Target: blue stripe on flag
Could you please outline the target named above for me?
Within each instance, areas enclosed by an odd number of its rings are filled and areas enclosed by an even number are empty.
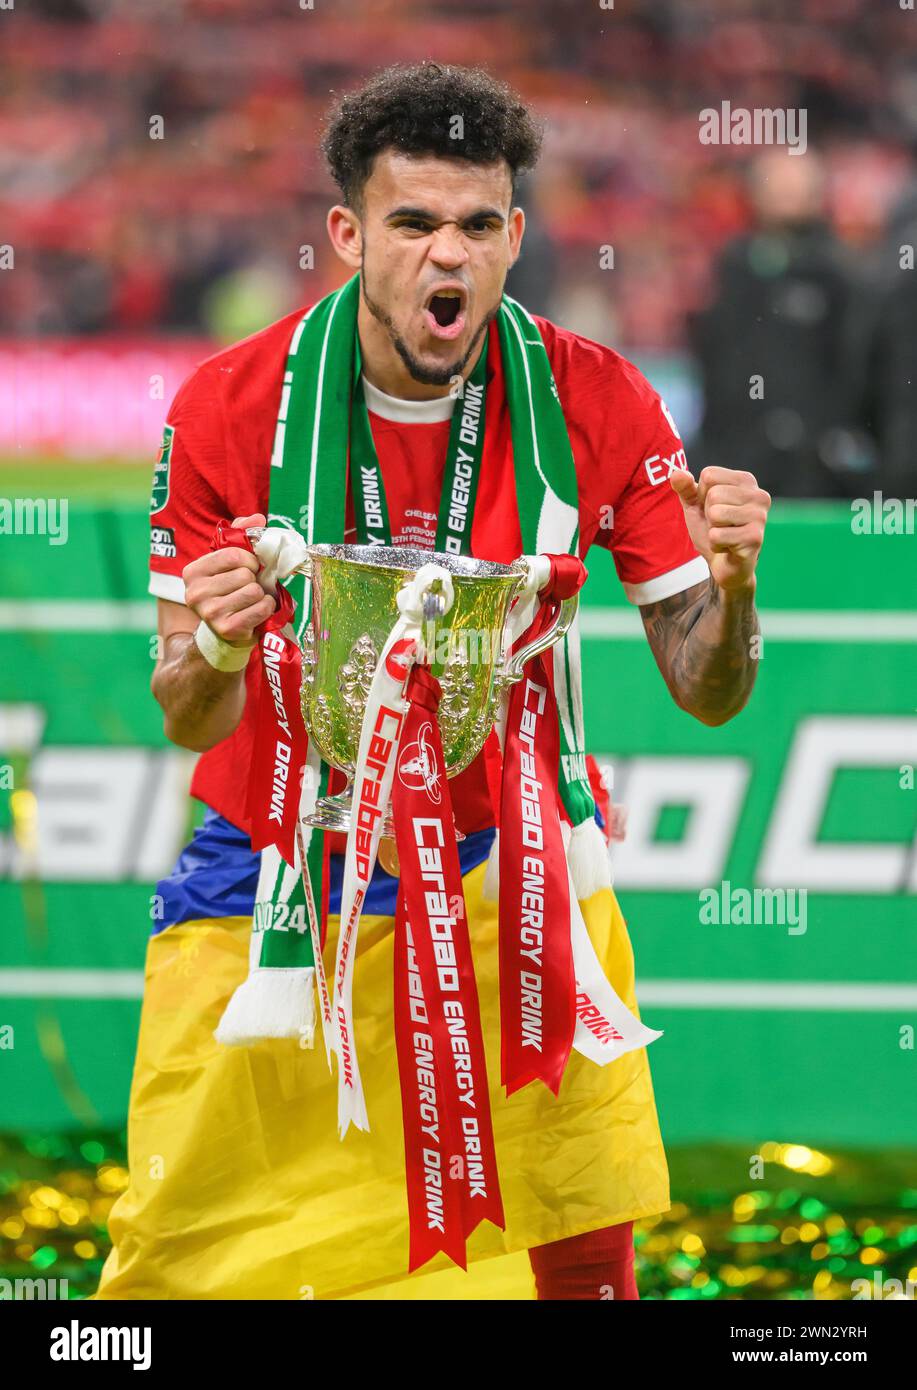
[[[195,830],[192,841],[182,850],[171,874],[157,884],[163,914],[154,923],[153,934],[188,920],[250,915],[253,909],[259,870],[259,857],[252,851],[248,835],[208,807],[202,826]],[[377,865],[370,885],[364,910],[372,914],[394,916],[398,882]],[[462,874],[467,873],[487,858],[494,835],[493,828],[470,833],[458,846]],[[330,860],[329,909],[333,913],[339,912],[343,877],[343,855],[333,854]]]

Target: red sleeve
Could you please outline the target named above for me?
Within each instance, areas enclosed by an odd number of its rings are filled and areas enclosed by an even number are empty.
[[[206,364],[195,371],[178,390],[169,412],[159,457],[155,466],[150,507],[151,534],[150,593],[177,602],[184,602],[183,571],[186,565],[208,551],[217,520],[230,515],[225,502],[226,459],[221,400],[210,368]]]
[[[610,550],[626,595],[634,605],[657,601],[707,579],[710,570],[690,540],[681,503],[667,480],[674,469],[687,467],[683,445],[671,416],[659,395],[636,366],[614,350],[557,327],[548,320],[536,319],[549,353],[572,444],[579,482],[581,555],[596,543]]]
[[[659,601],[707,579],[710,568],[696,550],[688,533],[681,502],[668,482],[672,471],[688,468],[684,447],[673,418],[657,392],[640,376],[640,388],[633,405],[633,453],[636,464],[613,509],[609,527],[599,531],[596,540],[610,548],[616,569],[629,600],[636,605]]]

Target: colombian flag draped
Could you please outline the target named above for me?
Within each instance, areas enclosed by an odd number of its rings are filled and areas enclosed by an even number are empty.
[[[223,1049],[212,1037],[223,1007],[248,970],[249,917],[183,921],[152,937],[148,950],[145,997],[131,1099],[130,1186],[114,1206],[109,1224],[114,1244],[96,1297],[102,1299],[304,1299],[392,1298],[497,1299],[535,1297],[527,1248],[669,1208],[668,1177],[645,1048],[632,1051],[604,1069],[573,1053],[556,1099],[545,1086],[529,1086],[507,1098],[500,1087],[498,905],[482,899],[483,862],[462,877],[474,957],[506,1231],[483,1221],[469,1237],[467,1274],[442,1254],[409,1276],[409,1234],[393,994],[395,916],[366,912],[357,945],[355,1023],[361,1037],[361,1067],[373,1107],[371,1132],[352,1131],[343,1145],[337,1138],[337,1100],[322,1049],[302,1050],[283,1040],[266,1040],[249,1049]],[[609,979],[625,1003],[636,1012],[632,949],[613,890],[603,889],[581,905],[588,932]],[[331,915],[326,952],[335,951],[340,918]]]

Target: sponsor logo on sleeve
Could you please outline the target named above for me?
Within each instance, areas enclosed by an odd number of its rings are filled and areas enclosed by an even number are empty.
[[[173,529],[164,527],[153,527],[151,531],[151,556],[162,558],[174,558],[177,554]]]
[[[649,456],[642,462],[651,486],[658,486],[667,480],[676,469],[686,470],[688,466],[684,449],[680,448],[668,456],[656,453]]]
[[[681,440],[680,434],[673,417],[665,401],[660,398],[660,405],[662,413],[673,434],[677,439]]]
[[[656,452],[644,458],[642,466],[652,487],[656,487],[667,481],[676,469],[687,470],[688,466],[684,447],[677,447],[669,454]],[[662,415],[675,440],[681,445],[681,437],[672,415],[664,400],[660,398],[659,404]]]

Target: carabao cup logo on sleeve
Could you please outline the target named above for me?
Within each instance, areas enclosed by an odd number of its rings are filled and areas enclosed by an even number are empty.
[[[169,480],[171,456],[175,431],[173,426],[164,425],[163,438],[154,469],[152,491],[150,503],[150,513],[153,514],[163,509],[168,499],[169,491]]]

